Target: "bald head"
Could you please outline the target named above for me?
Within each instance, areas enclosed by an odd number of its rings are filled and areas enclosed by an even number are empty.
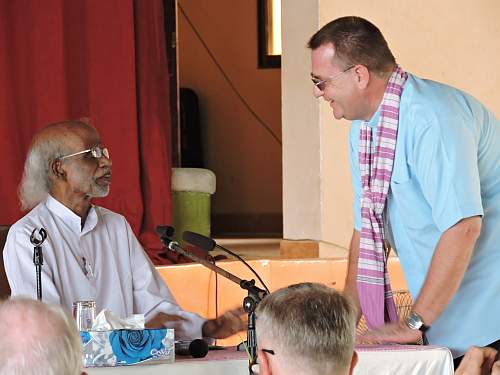
[[[61,374],[76,375],[81,373],[82,349],[81,341],[73,319],[58,306],[47,305],[37,301],[24,298],[13,298],[0,303],[0,375],[8,374],[12,375],[21,374],[25,375],[36,374]]]
[[[39,131],[33,138],[31,148],[50,143],[59,144],[61,149],[65,149],[64,155],[69,150],[73,148],[73,146],[79,143],[80,139],[87,137],[89,134],[93,134],[98,138],[97,130],[92,126],[88,120],[68,120],[47,125],[47,126]],[[62,155],[56,155],[56,157],[63,156]]]

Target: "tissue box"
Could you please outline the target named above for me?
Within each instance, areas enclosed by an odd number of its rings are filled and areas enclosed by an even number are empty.
[[[131,365],[146,361],[150,361],[161,360],[168,363],[173,362],[175,358],[174,341],[174,329],[148,329],[138,330],[118,329],[120,330],[98,331],[85,331],[80,333],[83,344],[83,366],[88,367]]]

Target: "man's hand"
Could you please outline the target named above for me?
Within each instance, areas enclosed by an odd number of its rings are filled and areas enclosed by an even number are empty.
[[[455,375],[479,375],[500,374],[500,365],[498,362],[493,365],[497,357],[497,352],[494,348],[484,347],[482,348],[473,346],[468,350],[459,366],[455,372]]]
[[[188,319],[186,319],[177,315],[166,314],[162,312],[157,314],[151,319],[145,323],[145,328],[151,329],[160,328],[168,328],[172,329],[177,330],[181,329],[181,324]]]
[[[399,322],[389,323],[374,330],[368,331],[356,338],[357,343],[369,344],[382,343],[398,343],[402,344],[409,343],[416,343],[422,338],[422,334],[420,331],[411,329],[402,321]]]
[[[500,375],[500,362],[498,359],[493,365],[491,375]]]
[[[246,329],[246,323],[243,317],[245,313],[244,309],[240,307],[226,312],[222,315],[214,319],[209,320],[205,322],[202,328],[202,332],[204,337],[209,337],[217,339],[223,339],[243,330]]]

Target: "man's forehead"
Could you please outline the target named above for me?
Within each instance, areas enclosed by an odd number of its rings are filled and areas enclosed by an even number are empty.
[[[96,128],[90,127],[86,128],[75,129],[77,130],[70,132],[71,137],[87,146],[94,146],[100,143],[100,139],[99,135],[95,129]]]
[[[332,43],[322,45],[311,52],[311,69],[312,67],[311,75],[313,78],[317,78],[326,77],[332,74],[335,70],[335,50]]]
[[[98,144],[100,141],[99,135],[96,129],[88,124],[67,122],[68,123],[60,123],[48,126],[39,133],[37,137],[37,141],[42,141],[46,139],[56,139],[70,146],[93,145]]]

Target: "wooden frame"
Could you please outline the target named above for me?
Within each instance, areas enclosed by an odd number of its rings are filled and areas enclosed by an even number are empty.
[[[260,69],[269,68],[281,68],[281,55],[272,55],[268,53],[268,44],[270,29],[271,22],[268,17],[269,13],[270,1],[272,0],[257,0],[258,10],[257,21],[258,19],[258,66]]]

